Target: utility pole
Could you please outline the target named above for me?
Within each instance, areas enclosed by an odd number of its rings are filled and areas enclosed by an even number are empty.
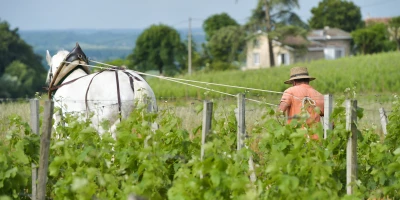
[[[192,66],[191,55],[192,46],[191,48],[191,37],[192,39],[191,32],[191,20],[192,20],[189,16],[189,24],[188,39],[188,74],[191,75],[191,72],[192,68],[191,70]]]

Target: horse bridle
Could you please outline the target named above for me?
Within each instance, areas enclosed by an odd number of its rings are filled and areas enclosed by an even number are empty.
[[[52,69],[52,67],[50,64],[50,69],[49,69],[50,71],[49,76],[48,85],[49,87],[52,81],[53,75]]]

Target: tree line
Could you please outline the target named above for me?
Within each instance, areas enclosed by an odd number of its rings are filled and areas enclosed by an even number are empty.
[[[275,40],[282,41],[289,36],[298,36],[306,38],[308,32],[314,29],[321,29],[327,26],[341,29],[351,33],[353,40],[353,54],[368,54],[396,50],[400,50],[400,16],[392,18],[387,24],[379,23],[366,24],[362,19],[360,8],[351,1],[339,0],[323,0],[315,7],[311,9],[312,17],[305,23],[293,10],[299,7],[298,0],[259,0],[246,23],[241,25],[226,13],[220,13],[209,16],[203,23],[202,27],[206,35],[206,41],[200,45],[191,39],[191,62],[193,71],[215,71],[239,69],[246,59],[246,44],[254,39],[257,32],[266,32],[270,41]],[[41,63],[42,57],[34,53],[31,46],[23,41],[19,36],[17,28],[12,30],[7,22],[0,20],[0,98],[10,98],[31,96],[37,91],[43,91],[46,70]],[[153,70],[165,75],[174,75],[188,72],[188,39],[182,39],[178,31],[172,27],[164,24],[154,24],[147,28],[136,38],[135,45],[131,53],[124,59],[113,60],[108,62],[117,65],[124,65],[131,69],[142,71],[148,71]],[[306,49],[306,45],[300,45],[295,48],[300,53]],[[275,62],[271,52],[270,66],[274,66]],[[272,44],[268,50],[272,52]]]

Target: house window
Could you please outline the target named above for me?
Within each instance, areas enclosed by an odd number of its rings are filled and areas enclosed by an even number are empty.
[[[343,57],[343,51],[340,49],[336,49],[335,52],[335,59]]]
[[[280,58],[281,56],[281,64],[284,64],[282,65],[286,64],[285,59],[286,55],[285,54],[281,54]]]
[[[278,66],[281,65],[289,65],[290,63],[290,58],[288,53],[281,53],[280,55],[279,53],[278,60]]]
[[[257,39],[255,39],[254,42],[254,48],[259,48],[260,46],[260,41]]]
[[[324,49],[325,59],[330,59],[328,60],[337,59],[345,56],[345,55],[344,51],[345,52],[344,48],[336,47],[328,47]]]
[[[256,65],[260,65],[260,54],[258,53],[253,53],[253,64]]]
[[[322,30],[314,30],[312,31],[313,33],[314,34],[318,36],[324,36],[324,31]]]

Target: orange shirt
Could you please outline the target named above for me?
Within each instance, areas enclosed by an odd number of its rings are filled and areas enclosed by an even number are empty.
[[[317,91],[307,84],[301,84],[289,88],[286,90],[284,92],[281,99],[281,103],[283,102],[287,104],[288,106],[287,112],[288,116],[288,123],[290,123],[291,119],[296,115],[300,114],[301,110],[303,106],[303,101],[304,99],[304,108],[309,112],[310,116],[307,120],[307,124],[310,125],[315,122],[320,122],[320,116],[323,116],[324,110],[324,98],[322,94]],[[320,113],[315,112],[315,107],[319,107]],[[306,100],[308,96],[309,101]]]

